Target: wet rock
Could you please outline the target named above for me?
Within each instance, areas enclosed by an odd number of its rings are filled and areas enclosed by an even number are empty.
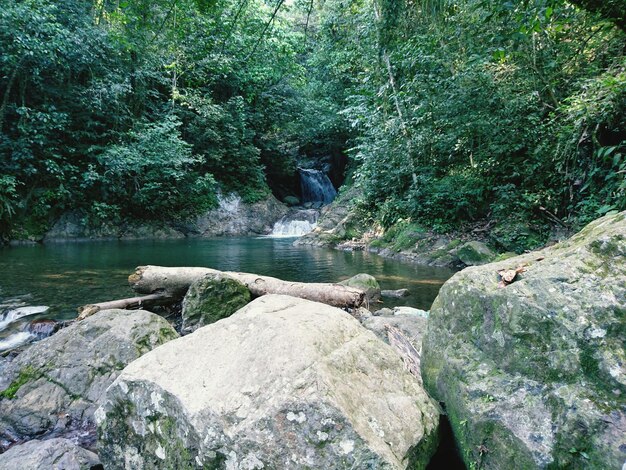
[[[366,292],[366,297],[369,301],[373,301],[379,299],[381,291],[380,287],[378,283],[374,277],[365,273],[361,273],[343,281],[339,282],[339,284],[359,289]]]
[[[497,255],[488,247],[484,243],[477,241],[471,241],[464,244],[457,249],[456,254],[461,261],[463,263],[468,266],[474,266],[486,264],[494,260]]]
[[[97,455],[76,445],[70,440],[59,438],[44,440],[34,440],[12,447],[0,456],[0,469],[13,470],[34,470],[38,469],[53,470],[102,470],[102,466]]]
[[[61,325],[60,323],[52,319],[38,319],[29,322],[26,327],[26,331],[40,339],[50,336],[56,332],[60,329]]]
[[[107,391],[106,399],[97,412],[100,456],[106,468],[122,468],[125,461],[141,469],[192,467],[247,469],[258,468],[425,468],[437,442],[438,411],[415,377],[409,373],[396,353],[344,311],[322,304],[286,296],[267,295],[257,299],[230,317],[197,330],[192,334],[164,345],[130,364]]]
[[[409,296],[409,290],[405,288],[406,289],[388,290],[382,290],[380,295],[384,298],[396,298],[396,299],[405,297]]]
[[[444,285],[431,310],[427,334],[423,343],[422,373],[427,388],[435,398],[445,403],[455,435],[467,465],[489,469],[512,468],[622,468],[626,457],[626,369],[624,315],[626,311],[626,212],[598,219],[572,238],[547,249],[496,263],[466,269],[457,274]],[[497,271],[521,267],[525,268],[510,285],[500,288]]]
[[[194,331],[199,327],[213,323],[232,314],[250,302],[251,297],[249,291],[245,285],[234,279],[220,273],[218,274],[209,274],[192,284],[184,298],[182,306],[182,318],[183,322],[182,331],[186,333]]]
[[[53,335],[34,344],[1,368],[6,375],[0,395],[0,449],[14,442],[30,439],[35,436],[74,437],[79,442],[89,445],[95,437],[95,425],[92,418],[99,398],[126,365],[151,349],[179,336],[163,318],[146,311],[104,310],[81,322],[77,322]]]
[[[285,204],[288,206],[292,207],[300,205],[300,201],[297,197],[293,196],[286,196],[283,200],[284,204]]]

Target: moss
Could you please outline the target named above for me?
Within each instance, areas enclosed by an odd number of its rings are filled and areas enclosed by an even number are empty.
[[[4,391],[0,392],[0,398],[13,399],[16,395],[22,386],[29,382],[35,381],[41,377],[43,374],[31,366],[27,366],[21,370],[18,376]]]

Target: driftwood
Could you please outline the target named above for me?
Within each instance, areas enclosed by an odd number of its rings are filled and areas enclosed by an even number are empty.
[[[110,301],[94,304],[86,305],[78,308],[79,315],[76,320],[82,320],[96,313],[101,310],[114,309],[133,309],[150,306],[167,304],[172,302],[176,299],[164,293],[157,293],[148,295]]]
[[[171,297],[178,298],[182,297],[192,283],[208,274],[221,274],[232,278],[244,284],[250,291],[253,297],[257,297],[267,294],[283,294],[323,303],[342,308],[357,308],[364,302],[365,292],[359,289],[332,283],[310,283],[290,282],[267,276],[236,272],[224,272],[208,268],[192,267],[176,267],[140,266],[129,278],[129,282],[133,290],[139,293],[146,294],[160,293]]]
[[[385,325],[387,332],[388,339],[390,344],[396,351],[400,355],[408,370],[413,375],[422,383],[421,370],[421,361],[420,354],[402,332],[397,328],[391,325]]]

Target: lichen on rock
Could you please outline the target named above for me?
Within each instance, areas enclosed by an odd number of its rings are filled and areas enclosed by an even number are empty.
[[[626,420],[626,327],[626,224],[623,213],[599,219],[568,240],[541,251],[478,267],[468,268],[457,274],[444,285],[431,309],[427,334],[423,343],[422,371],[427,388],[433,396],[444,403],[467,464],[487,468],[621,468],[625,460],[626,436],[623,431]],[[510,285],[499,286],[498,270],[525,268]]]

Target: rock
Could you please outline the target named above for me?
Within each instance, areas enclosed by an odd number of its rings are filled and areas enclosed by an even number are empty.
[[[97,412],[100,456],[106,468],[122,468],[127,461],[134,468],[185,468],[192,467],[245,469],[280,468],[424,468],[437,444],[438,409],[391,348],[361,326],[359,322],[343,311],[326,305],[287,296],[267,295],[255,300],[230,317],[197,330],[192,334],[158,348],[129,365],[108,390],[106,398]]]
[[[512,468],[622,468],[626,455],[626,368],[624,316],[626,309],[626,212],[597,220],[570,239],[544,250],[480,267],[468,268],[457,274],[444,285],[431,310],[427,334],[423,344],[422,374],[427,388],[435,398],[445,403],[454,432],[467,465],[489,469]],[[509,285],[499,288],[497,271],[525,266],[525,270]]]
[[[424,318],[428,318],[430,312],[419,309],[405,306],[398,306],[393,308],[393,315],[411,315],[418,316]]]
[[[0,394],[0,450],[11,443],[34,437],[75,435],[78,442],[89,446],[95,438],[93,416],[99,398],[126,365],[153,348],[179,336],[165,319],[146,311],[104,310],[83,321],[72,324],[52,336],[32,345],[3,368],[8,377]]]
[[[408,296],[409,296],[409,290],[405,288],[404,289],[390,290],[381,290],[381,296],[384,298],[402,298]]]
[[[98,456],[92,452],[78,446],[68,439],[56,438],[43,441],[33,440],[20,445],[15,445],[0,456],[0,469],[13,470],[33,470],[37,469],[56,470],[91,470],[102,469]]]
[[[193,223],[185,225],[182,229],[189,236],[205,236],[256,235],[267,234],[271,232],[275,222],[287,214],[288,208],[271,195],[267,199],[251,203],[246,203],[236,194],[219,196],[219,207],[208,212],[200,217]]]
[[[26,327],[27,332],[36,336],[40,339],[50,336],[59,330],[60,326],[60,323],[52,319],[38,319],[29,322]]]
[[[285,204],[290,207],[296,206],[300,205],[300,199],[294,196],[287,196],[283,198],[284,205]]]
[[[494,260],[496,255],[492,250],[483,243],[478,241],[471,241],[464,244],[458,248],[456,254],[463,263],[468,266],[474,266],[486,264]]]
[[[379,285],[375,278],[367,273],[361,273],[343,281],[339,282],[339,284],[359,289],[366,292],[366,298],[370,301],[378,300],[380,297],[381,290]]]
[[[373,313],[374,316],[390,316],[394,313],[392,309],[384,307],[384,308],[378,310]]]
[[[250,302],[251,296],[249,291],[245,285],[238,281],[223,274],[208,274],[191,285],[183,300],[182,309],[182,318],[183,324],[182,328],[185,333],[191,332],[202,326],[212,323],[229,316]]]
[[[367,318],[362,321],[363,326],[372,331],[381,339],[387,343],[389,343],[386,327],[388,325],[398,328],[402,332],[415,348],[419,352],[421,349],[422,339],[426,331],[427,325],[427,319],[421,316],[402,314],[388,316],[374,316]]]

